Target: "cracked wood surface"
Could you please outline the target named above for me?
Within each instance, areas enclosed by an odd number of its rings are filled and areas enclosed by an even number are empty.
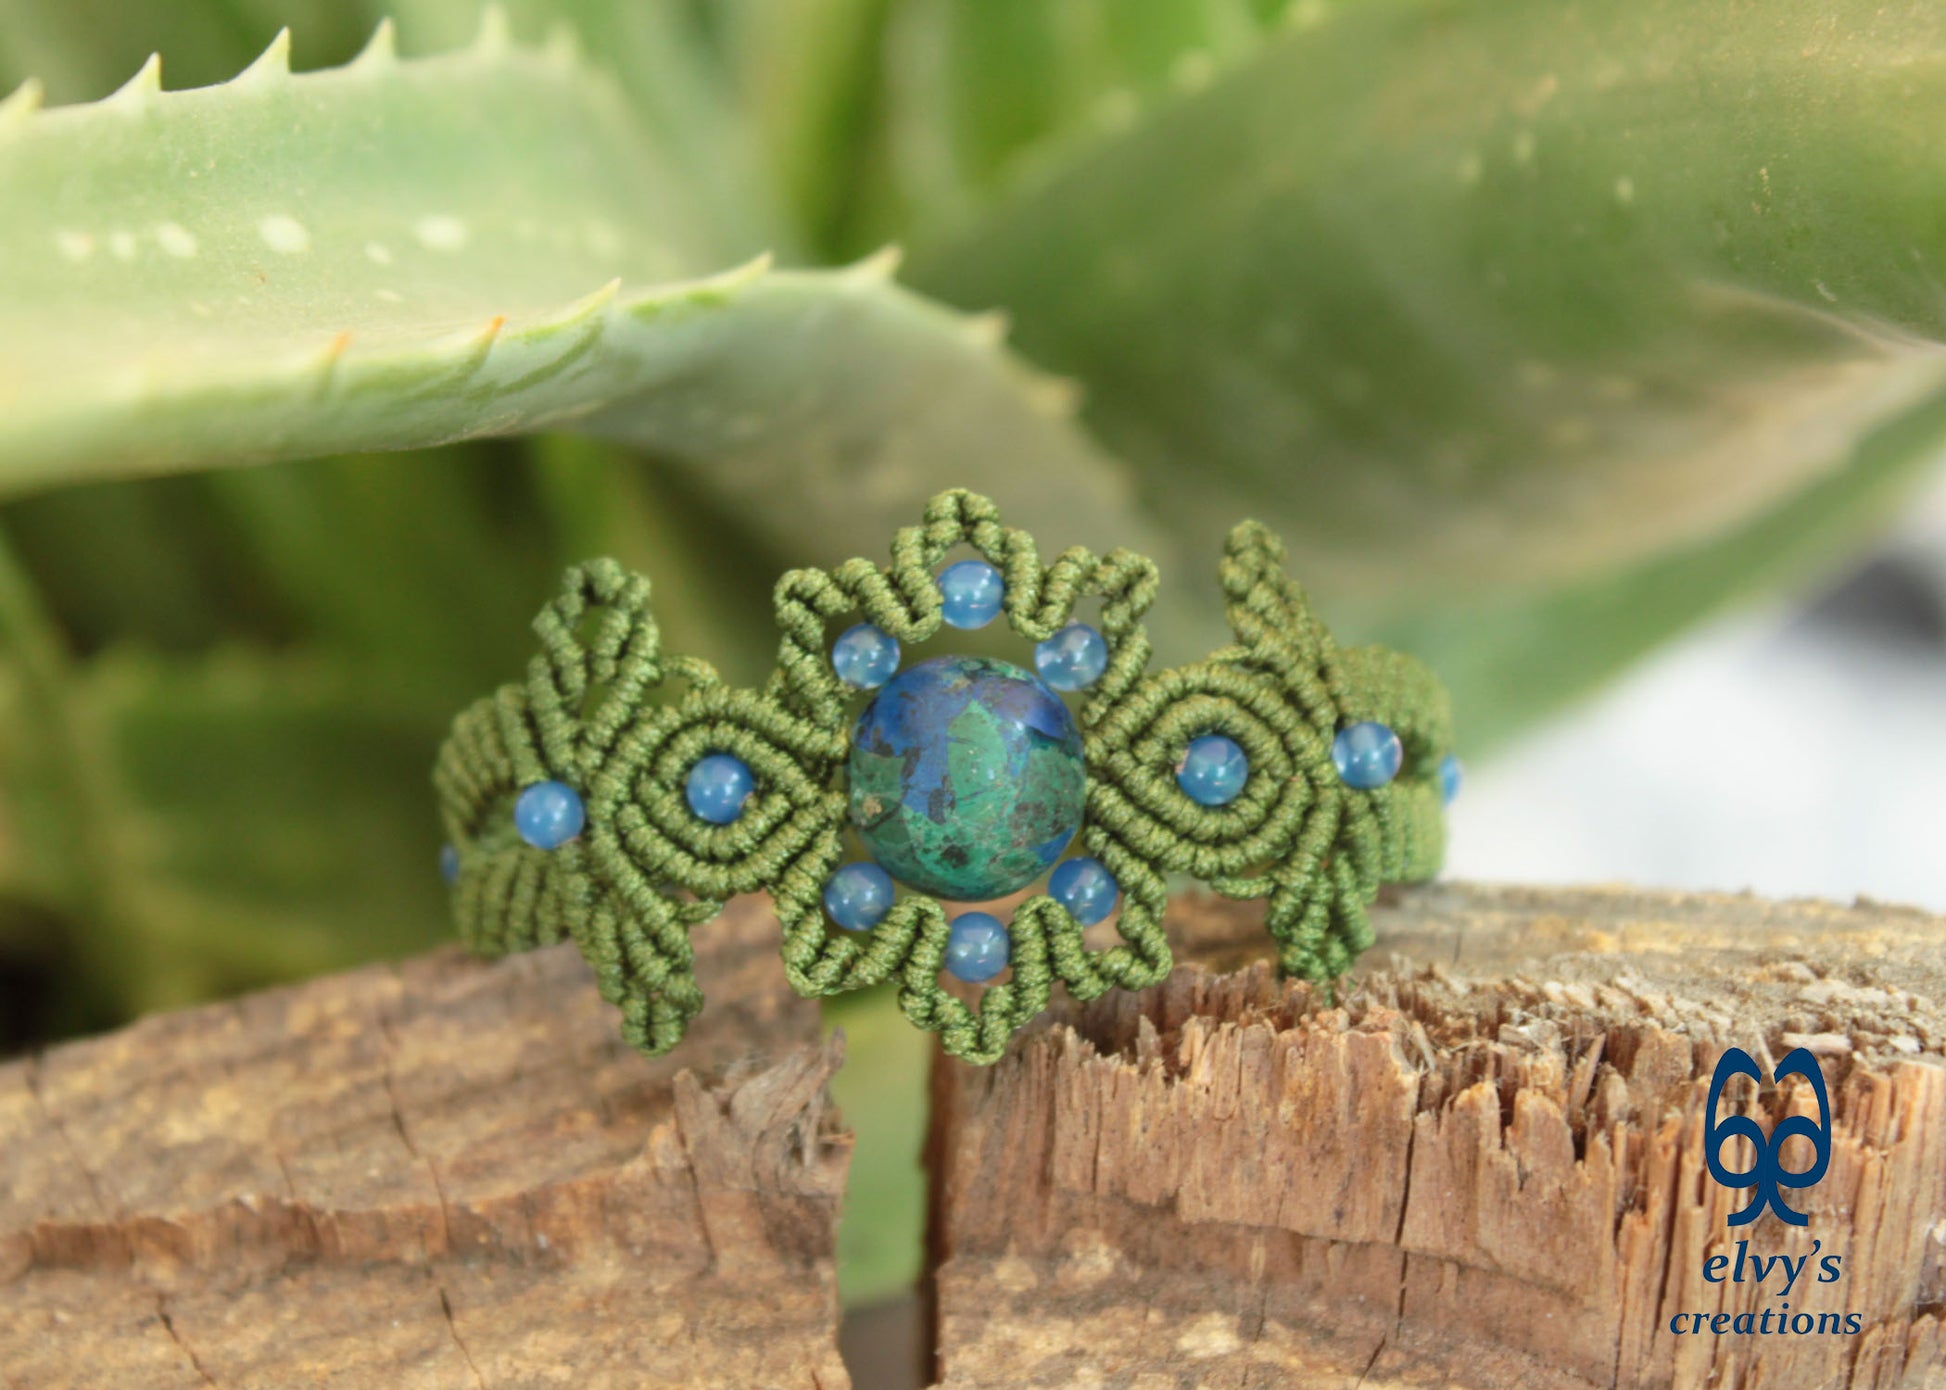
[[[1946,1383],[1946,921],[1902,909],[1596,890],[1518,890],[1439,886],[1402,895],[1374,915],[1380,939],[1335,1004],[1304,984],[1276,982],[1251,909],[1206,899],[1178,899],[1170,921],[1182,966],[1158,989],[1055,1006],[995,1068],[937,1063],[931,1147],[938,1353],[946,1390],[1028,1385],[1474,1387],[1881,1387]],[[1707,1178],[1702,1142],[1710,1070],[1732,1044],[1770,1065],[1796,1045],[1819,1054],[1832,1102],[1833,1155],[1824,1181],[1790,1195],[1810,1224],[1725,1225],[1747,1197]],[[1787,1298],[1774,1286],[1704,1280],[1703,1261],[1742,1240],[1752,1253],[1840,1255],[1840,1279],[1818,1285],[1816,1259]],[[1676,1315],[1777,1311],[1857,1314],[1858,1335],[1670,1334]],[[1809,1086],[1760,1096],[1757,1114],[1816,1113]]]
[[[834,1229],[849,1146],[823,1102],[836,1051],[819,1045],[817,1008],[789,993],[775,955],[776,923],[759,903],[738,903],[698,939],[698,968],[711,1003],[674,1056],[650,1061],[626,1049],[572,946],[485,964],[448,952],[168,1016],[0,1068],[0,1388],[29,1390],[324,1386],[333,1390],[642,1385],[844,1387],[835,1341]]]

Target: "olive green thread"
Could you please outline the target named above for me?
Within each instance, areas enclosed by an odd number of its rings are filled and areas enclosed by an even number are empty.
[[[526,677],[461,713],[434,771],[443,817],[461,863],[453,899],[461,938],[486,955],[572,939],[593,967],[603,996],[622,1010],[626,1040],[651,1055],[669,1050],[702,1005],[688,935],[740,892],[769,891],[782,926],[781,957],[794,990],[819,998],[896,980],[902,1012],[956,1057],[995,1061],[1015,1032],[1045,1008],[1056,980],[1078,999],[1158,983],[1173,965],[1164,927],[1168,874],[1185,874],[1234,899],[1261,899],[1282,972],[1324,983],[1342,974],[1372,939],[1366,910],[1382,883],[1431,877],[1445,851],[1438,765],[1452,743],[1446,692],[1423,664],[1395,651],[1337,646],[1284,570],[1282,544],[1255,522],[1233,529],[1219,570],[1233,641],[1201,662],[1154,672],[1143,618],[1159,587],[1153,563],[1129,551],[1066,550],[1044,566],[1031,535],[1004,526],[989,499],[960,490],[933,498],[920,523],[895,534],[888,567],[862,559],[784,574],[774,591],[780,638],[776,670],[760,690],[727,686],[705,661],[662,654],[646,579],[604,559],[573,568],[534,625],[541,644]],[[1068,624],[1082,599],[1098,599],[1109,663],[1078,709],[1089,786],[1080,843],[1109,869],[1122,893],[1113,945],[1089,946],[1076,919],[1047,894],[1032,895],[1013,912],[1009,981],[983,989],[976,1009],[940,984],[950,926],[944,905],[923,893],[904,896],[869,934],[836,930],[822,911],[823,884],[845,857],[846,797],[836,786],[859,696],[830,666],[834,622],[871,622],[907,645],[933,639],[943,627],[935,567],[961,545],[996,565],[1005,579],[1004,618],[1017,636],[1036,643]],[[1216,731],[1234,738],[1249,756],[1249,781],[1230,805],[1204,808],[1181,791],[1174,774],[1191,738]],[[554,778],[580,790],[588,819],[583,836],[551,852],[529,847],[512,828],[512,803],[523,787]],[[689,766],[708,752],[731,752],[749,767],[758,788],[735,823],[713,827],[690,812],[682,790]],[[1400,776],[1376,791],[1345,787],[1331,760],[1336,731],[1365,718],[1390,725],[1406,749]]]

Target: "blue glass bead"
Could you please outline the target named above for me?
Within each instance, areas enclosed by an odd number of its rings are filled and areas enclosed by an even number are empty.
[[[1249,767],[1247,755],[1235,740],[1220,734],[1206,734],[1191,741],[1177,769],[1177,781],[1184,793],[1201,805],[1214,807],[1227,805],[1240,795],[1248,779]]]
[[[845,930],[862,932],[872,930],[886,915],[894,903],[894,884],[889,874],[876,863],[862,861],[845,864],[832,874],[823,890],[823,900],[826,911],[837,925]]]
[[[1101,862],[1089,856],[1064,861],[1056,868],[1050,878],[1048,894],[1058,902],[1083,926],[1091,926],[1104,920],[1115,908],[1119,895],[1117,881]]]
[[[447,884],[451,885],[457,882],[461,867],[459,852],[454,845],[448,843],[443,845],[439,853],[439,869],[442,877]]]
[[[881,686],[897,672],[900,660],[900,646],[896,639],[875,625],[862,623],[849,628],[834,643],[831,656],[834,671],[842,681],[857,688],[872,689]]]
[[[999,570],[985,560],[967,559],[955,563],[942,572],[938,581],[942,599],[942,618],[947,625],[962,630],[973,630],[985,627],[1000,613],[1004,596],[1004,580]]]
[[[1442,760],[1438,769],[1438,776],[1443,804],[1450,805],[1458,795],[1464,780],[1463,767],[1459,759],[1454,755],[1449,753]]]
[[[517,832],[526,843],[542,850],[553,850],[577,837],[585,826],[585,811],[582,799],[574,789],[561,782],[549,780],[530,785],[519,794],[514,807],[514,821]]]
[[[746,802],[755,790],[755,780],[748,767],[741,759],[727,753],[710,753],[691,767],[685,782],[685,797],[692,812],[705,821],[718,826],[732,824],[741,816]]]
[[[952,920],[947,948],[945,968],[952,976],[968,983],[986,983],[1007,968],[1010,954],[1010,938],[1007,928],[996,918],[984,912],[968,912]]]
[[[1353,789],[1370,790],[1387,785],[1398,775],[1403,763],[1403,747],[1398,737],[1388,726],[1372,721],[1360,721],[1339,731],[1333,742],[1333,759],[1342,781]]]
[[[1077,691],[1092,685],[1105,671],[1108,658],[1107,644],[1099,632],[1091,626],[1075,623],[1065,627],[1051,637],[1037,644],[1035,651],[1035,665],[1043,680],[1056,690]]]

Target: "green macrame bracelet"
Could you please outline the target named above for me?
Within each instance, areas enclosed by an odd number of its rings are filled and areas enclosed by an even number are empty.
[[[727,686],[706,661],[663,654],[645,580],[607,559],[576,566],[534,624],[542,644],[525,677],[463,711],[439,757],[434,777],[449,837],[457,928],[472,949],[492,956],[571,938],[594,968],[603,996],[621,1009],[627,1041],[653,1056],[674,1047],[701,1006],[689,936],[740,892],[768,891],[782,925],[782,956],[791,985],[806,997],[830,996],[897,979],[903,1012],[958,1058],[991,1063],[1018,1029],[1046,1007],[1056,978],[1078,999],[1159,983],[1173,964],[1163,925],[1168,874],[1190,875],[1232,899],[1261,899],[1282,972],[1319,982],[1338,978],[1372,939],[1366,911],[1381,883],[1430,878],[1444,850],[1443,786],[1453,775],[1448,697],[1416,659],[1376,647],[1338,648],[1282,568],[1282,544],[1254,521],[1232,530],[1219,571],[1234,641],[1196,664],[1154,671],[1142,619],[1159,586],[1154,564],[1133,552],[1070,549],[1043,566],[1031,536],[1003,526],[990,500],[956,490],[934,498],[919,525],[898,531],[887,568],[863,559],[786,573],[776,587],[779,664],[761,690]],[[907,891],[869,933],[836,929],[822,907],[825,882],[849,856],[845,769],[862,692],[839,680],[829,657],[834,619],[872,623],[905,645],[931,640],[943,627],[937,564],[954,547],[969,546],[1004,576],[1004,618],[1017,636],[1036,643],[1064,628],[1080,600],[1097,597],[1108,662],[1076,710],[1086,770],[1085,816],[1076,841],[1111,873],[1121,893],[1115,945],[1092,947],[1070,911],[1042,892],[1013,909],[1008,981],[986,987],[975,1010],[941,984],[952,923],[936,897]],[[1248,780],[1228,805],[1198,805],[1176,780],[1190,740],[1212,732],[1228,736],[1248,755]],[[732,824],[712,825],[692,811],[683,791],[690,768],[709,753],[728,753],[748,767],[756,786]],[[1397,776],[1368,791],[1347,785],[1333,759],[1339,733],[1366,720],[1391,729],[1404,749]],[[534,847],[516,830],[514,806],[524,790],[552,781],[577,792],[586,827],[553,850]]]

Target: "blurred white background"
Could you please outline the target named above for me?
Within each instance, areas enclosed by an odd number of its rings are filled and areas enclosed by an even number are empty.
[[[1590,703],[1469,770],[1469,779],[1453,812],[1449,876],[1527,882],[1613,882],[1850,900],[1859,895],[1946,911],[1946,487],[1943,480],[1872,562],[1802,606],[1743,611],[1665,650]]]

